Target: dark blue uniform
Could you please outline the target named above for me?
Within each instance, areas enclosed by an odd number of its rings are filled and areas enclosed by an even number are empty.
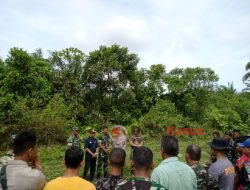
[[[85,164],[84,168],[83,177],[85,179],[87,179],[87,176],[89,168],[90,168],[90,176],[89,180],[92,181],[93,181],[95,175],[96,163],[96,157],[93,158],[91,154],[90,153],[86,151],[85,158]],[[87,140],[86,138],[84,145],[85,149],[88,148],[92,153],[96,153],[96,149],[98,148],[98,143],[96,139],[94,138],[88,138]]]

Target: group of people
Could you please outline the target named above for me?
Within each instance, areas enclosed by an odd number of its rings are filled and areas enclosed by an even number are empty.
[[[103,177],[107,177],[108,161],[109,154],[112,147],[116,148],[120,148],[126,151],[127,136],[128,135],[124,134],[121,128],[117,128],[117,133],[113,139],[109,133],[108,127],[103,127],[101,135],[97,139],[95,138],[96,132],[95,130],[91,129],[88,130],[88,138],[84,142],[84,148],[86,152],[85,157],[85,163],[84,167],[83,178],[92,181],[94,180],[96,168],[97,168],[97,173],[96,177],[98,180],[101,176],[101,172],[103,171]],[[131,149],[130,160],[133,155],[132,153],[134,149],[143,145],[143,142],[140,135],[140,129],[136,127],[133,129],[131,138],[129,142]],[[81,148],[81,140],[78,133],[78,128],[74,127],[70,136],[67,141],[69,146],[76,146]],[[87,175],[90,169],[90,173],[89,178]],[[95,166],[97,162],[97,167]]]
[[[68,147],[64,155],[65,171],[63,175],[46,183],[45,177],[37,154],[36,136],[29,132],[22,132],[15,137],[13,143],[14,160],[8,160],[7,164],[1,167],[0,174],[0,190],[59,190],[79,190],[81,189],[90,190],[181,190],[209,189],[231,190],[235,189],[240,190],[250,189],[250,136],[240,136],[240,131],[236,130],[231,134],[225,133],[224,137],[220,137],[219,132],[214,132],[212,141],[209,143],[211,158],[209,162],[204,166],[200,164],[201,154],[201,149],[198,145],[192,144],[187,146],[185,154],[185,159],[186,163],[179,161],[178,157],[179,151],[179,141],[175,136],[165,135],[160,140],[162,160],[158,166],[154,168],[154,155],[150,148],[143,146],[139,128],[134,129],[129,143],[131,147],[130,160],[130,165],[133,176],[131,179],[124,179],[123,174],[126,158],[126,137],[119,132],[117,138],[110,138],[108,127],[104,127],[100,136],[96,140],[95,136],[96,132],[92,129],[87,132],[89,136],[84,142],[84,152],[81,146],[81,141],[78,134],[78,129],[74,128],[72,134],[68,140]],[[83,177],[78,176],[80,169],[84,165]],[[97,169],[96,182],[93,184],[97,164]],[[90,173],[88,178],[89,169]]]

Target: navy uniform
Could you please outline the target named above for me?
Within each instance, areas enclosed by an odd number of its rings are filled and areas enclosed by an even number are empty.
[[[96,157],[93,157],[90,153],[86,151],[85,158],[85,164],[84,168],[83,177],[85,179],[87,179],[87,175],[90,168],[90,175],[89,180],[92,181],[93,181],[95,175],[96,163]],[[98,146],[98,142],[94,137],[90,137],[85,140],[84,146],[85,150],[87,147],[92,153],[96,153]],[[92,130],[92,132],[96,132],[94,131]]]

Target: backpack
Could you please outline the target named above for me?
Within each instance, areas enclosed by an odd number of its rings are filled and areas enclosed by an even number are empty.
[[[0,183],[2,187],[2,190],[7,190],[8,189],[7,186],[7,180],[6,169],[7,165],[5,165],[1,168],[0,175]]]

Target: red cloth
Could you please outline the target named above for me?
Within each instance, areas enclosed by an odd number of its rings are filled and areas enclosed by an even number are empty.
[[[248,157],[247,156],[243,154],[240,158],[237,159],[236,165],[241,169],[242,169],[244,163],[248,161]]]
[[[248,157],[247,156],[243,154],[240,158],[237,159],[236,164],[239,168],[241,170],[243,167],[244,163],[248,161]],[[244,189],[242,184],[240,184],[237,188],[237,190],[244,190]]]

